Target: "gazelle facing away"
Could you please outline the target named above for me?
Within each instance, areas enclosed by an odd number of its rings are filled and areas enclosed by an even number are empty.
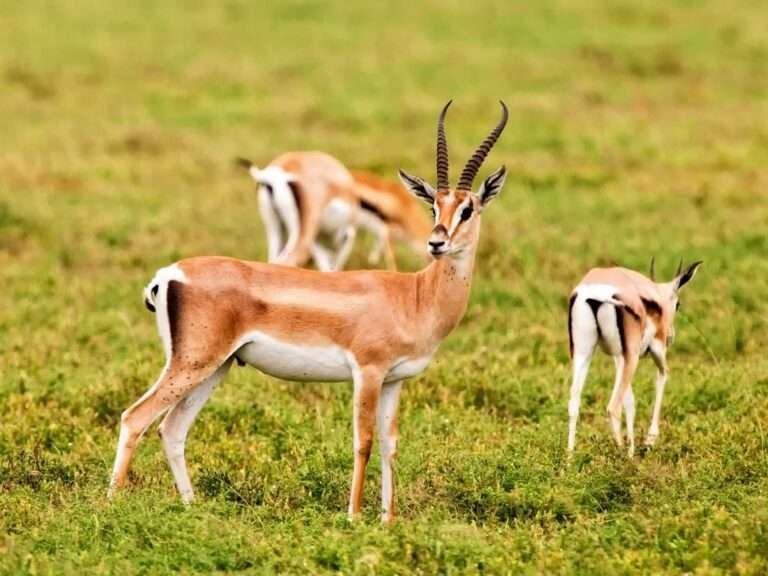
[[[396,268],[391,243],[393,238],[406,241],[422,253],[431,229],[430,223],[415,199],[397,183],[388,182],[364,172],[350,173],[340,161],[323,152],[289,152],[279,156],[265,168],[259,169],[248,160],[240,159],[239,163],[248,169],[257,186],[259,208],[267,234],[269,262],[298,266],[304,265],[311,258],[319,270],[329,271],[342,269],[354,245],[358,226],[366,229],[376,237],[376,245],[370,257],[371,263],[378,262],[384,252],[388,268]],[[319,241],[322,234],[330,241],[330,247]]]
[[[480,228],[481,212],[502,188],[505,172],[503,167],[486,179],[476,194],[470,190],[476,173],[507,122],[507,110],[502,102],[503,118],[469,160],[455,189],[449,187],[444,122],[448,104],[438,119],[437,188],[401,171],[402,178],[411,191],[434,207],[435,225],[427,245],[435,260],[417,274],[382,271],[333,272],[328,273],[221,257],[200,257],[183,260],[159,271],[144,291],[146,306],[156,313],[158,329],[165,348],[166,364],[157,382],[123,413],[110,493],[125,482],[133,452],[141,436],[156,418],[166,412],[160,428],[164,449],[183,501],[191,501],[193,492],[185,463],[185,439],[196,416],[235,358],[273,376],[300,381],[353,381],[354,466],[349,507],[350,517],[360,512],[364,474],[377,425],[382,461],[382,519],[389,522],[394,516],[394,462],[397,446],[397,409],[402,382],[424,371],[439,345],[461,320],[467,304]]]
[[[653,261],[651,265],[651,278],[625,268],[597,268],[590,270],[573,291],[570,298],[568,323],[570,350],[573,371],[569,407],[568,453],[573,453],[581,394],[594,350],[598,344],[614,358],[616,372],[614,385],[607,409],[614,438],[619,446],[623,446],[621,427],[622,402],[625,409],[629,456],[634,454],[634,423],[635,409],[632,379],[641,356],[649,352],[657,367],[656,393],[646,445],[652,446],[658,437],[661,405],[668,372],[666,357],[667,349],[674,340],[674,317],[679,306],[678,293],[694,276],[702,261],[697,261],[682,271],[682,261],[673,280],[661,283],[655,282]]]

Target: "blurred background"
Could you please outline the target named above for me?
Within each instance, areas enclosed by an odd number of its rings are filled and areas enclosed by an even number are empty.
[[[319,2],[0,1],[0,534],[5,570],[131,571],[137,561],[148,570],[265,569],[328,571],[483,570],[692,571],[709,567],[758,573],[766,568],[765,501],[766,346],[768,342],[768,256],[766,188],[768,181],[768,12],[763,2],[748,0]],[[178,507],[167,468],[154,434],[143,445],[135,469],[136,493],[110,507],[103,498],[121,411],[148,387],[163,364],[153,321],[141,304],[141,290],[157,268],[182,257],[212,253],[261,260],[267,255],[252,182],[232,162],[243,155],[263,166],[283,150],[324,150],[348,165],[394,179],[398,167],[434,182],[435,121],[443,103],[454,98],[447,125],[453,183],[468,156],[498,119],[500,97],[510,106],[510,123],[478,177],[506,163],[507,186],[485,216],[472,298],[466,320],[443,346],[434,367],[404,390],[400,479],[404,526],[385,533],[375,524],[376,466],[368,477],[368,524],[353,530],[342,521],[350,465],[348,386],[296,386],[235,369],[192,431],[187,460],[204,503],[189,514]],[[568,292],[590,266],[619,263],[645,271],[653,254],[661,277],[671,276],[680,257],[706,261],[683,299],[659,450],[635,466],[611,451],[602,410],[610,390],[611,362],[598,360],[584,398],[580,465],[566,473],[562,466],[568,381],[566,306]],[[648,365],[638,374],[638,433],[651,403],[652,370]],[[367,250],[359,246],[350,267],[365,267]],[[403,252],[404,268],[415,270],[419,260]]]

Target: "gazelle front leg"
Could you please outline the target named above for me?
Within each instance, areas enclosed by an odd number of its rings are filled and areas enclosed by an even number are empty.
[[[348,513],[350,519],[354,519],[359,513],[361,509],[365,471],[370,456],[381,388],[383,379],[383,371],[375,367],[366,366],[353,369],[354,390],[353,401],[353,416],[354,464]]]
[[[402,381],[391,383],[383,384],[378,411],[378,435],[381,458],[382,480],[381,496],[382,500],[382,522],[387,523],[394,521],[396,509],[395,504],[395,459],[397,451],[398,435],[398,428],[397,417]]]
[[[655,389],[656,391],[652,414],[651,422],[645,442],[645,445],[650,447],[654,445],[659,434],[659,423],[662,403],[665,387],[668,377],[668,368],[666,360],[666,347],[659,341],[654,339],[650,346],[650,353],[657,367],[657,373],[655,383]]]

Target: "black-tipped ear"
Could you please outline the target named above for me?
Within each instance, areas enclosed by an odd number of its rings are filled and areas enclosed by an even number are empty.
[[[412,192],[415,195],[430,204],[433,204],[436,194],[435,189],[430,185],[420,178],[408,174],[402,170],[398,170],[399,177],[406,188]]]
[[[235,160],[235,164],[240,167],[247,169],[245,170],[250,170],[250,169],[253,165],[253,163],[249,160],[245,158],[241,157],[237,157]]]
[[[484,207],[499,194],[506,178],[506,170],[505,166],[503,166],[487,177],[482,184],[478,193],[482,207]]]
[[[701,264],[702,264],[702,261],[697,261],[690,265],[681,273],[674,279],[675,285],[675,291],[679,291],[682,287],[692,280]]]

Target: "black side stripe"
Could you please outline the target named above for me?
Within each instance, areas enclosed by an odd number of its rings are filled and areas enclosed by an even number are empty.
[[[293,196],[300,223],[303,227],[304,221],[304,214],[301,195],[301,191],[299,186],[297,182],[293,181],[290,181],[287,183],[290,189]]]
[[[183,283],[172,279],[168,284],[166,293],[167,301],[167,311],[169,324],[171,344],[172,351],[178,342],[181,335],[181,328],[180,319],[182,303],[181,294]]]
[[[573,307],[577,297],[575,293],[571,295],[569,302],[568,315],[568,324],[569,346],[569,351],[570,357],[573,357],[574,346],[572,326],[572,315]]]
[[[600,307],[604,302],[592,298],[588,298],[586,301],[592,311],[595,321],[598,335],[598,339],[602,339],[602,335],[600,326],[597,315]]]
[[[625,322],[625,308],[616,307],[616,316],[617,328],[619,335],[621,349],[623,353],[627,348],[626,345]]]
[[[383,222],[387,223],[390,219],[387,215],[382,212],[376,205],[363,199],[360,199],[360,208],[373,214]]]

